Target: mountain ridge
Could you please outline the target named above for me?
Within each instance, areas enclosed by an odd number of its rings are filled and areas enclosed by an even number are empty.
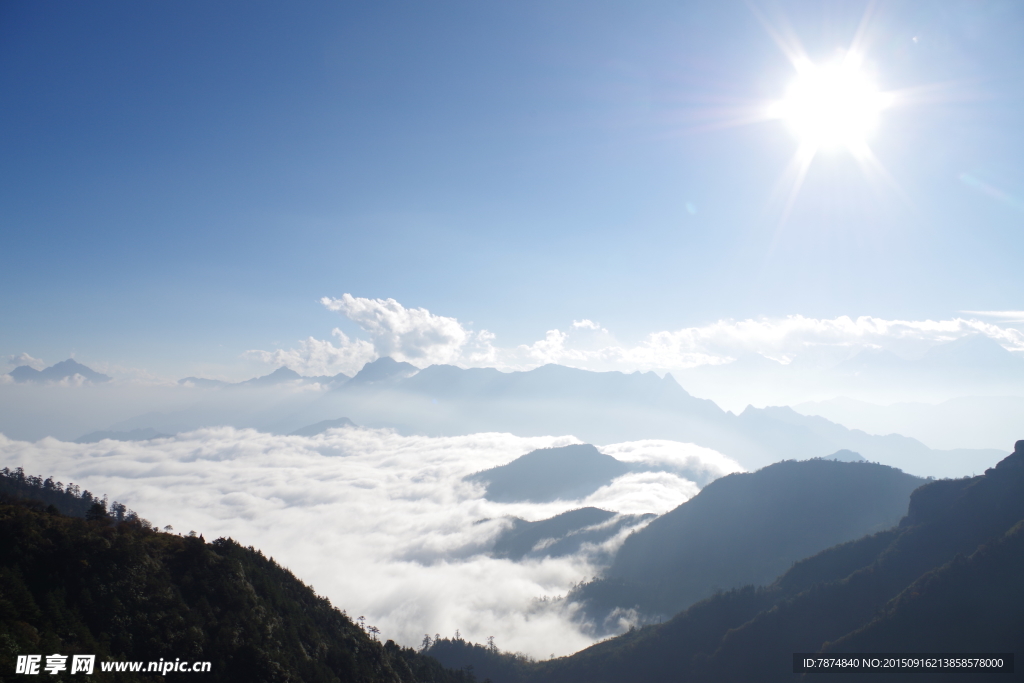
[[[345,414],[365,426],[394,428],[403,433],[443,436],[500,430],[524,436],[571,434],[588,443],[606,444],[653,438],[690,442],[722,452],[751,470],[787,458],[805,459],[824,456],[844,449],[860,453],[863,457],[922,475],[949,476],[976,466],[978,471],[998,460],[999,450],[975,449],[934,450],[907,436],[867,434],[814,416],[801,415],[787,407],[748,408],[737,415],[720,409],[714,402],[692,396],[669,374],[659,378],[655,373],[594,372],[549,364],[530,370],[504,373],[494,369],[464,369],[448,365],[434,365],[383,385],[346,383],[322,398],[320,411]]]
[[[695,496],[629,536],[615,554],[611,565],[600,578],[577,588],[569,598],[583,603],[589,617],[604,622],[609,613],[634,608],[649,619],[669,617],[719,590],[728,590],[749,584],[763,585],[771,582],[797,560],[827,548],[895,525],[906,515],[912,492],[926,481],[890,467],[871,463],[817,459],[808,461],[783,461],[754,472],[729,474],[708,484]]]
[[[57,382],[72,378],[77,375],[90,382],[97,383],[110,382],[112,378],[77,362],[73,359],[67,359],[46,368],[41,371],[26,365],[17,367],[8,374],[18,383],[31,382]]]
[[[1016,442],[1014,452],[977,477],[929,482],[912,492],[906,516],[895,527],[832,547],[797,562],[767,587],[747,586],[715,594],[660,624],[648,625],[594,645],[568,657],[534,663],[448,641],[434,653],[450,667],[473,661],[477,671],[498,683],[640,683],[668,680],[690,683],[744,683],[754,680],[772,683],[793,680],[792,652],[933,652],[937,651],[1018,652],[1024,648],[1024,593],[1019,578],[1024,571],[1024,440]],[[813,680],[849,680],[850,672],[813,674]],[[962,671],[949,675],[930,673],[927,680],[965,680]],[[871,676],[874,681],[906,681],[905,673]]]

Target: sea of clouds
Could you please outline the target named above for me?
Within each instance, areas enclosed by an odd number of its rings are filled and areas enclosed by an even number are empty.
[[[513,516],[536,521],[589,504],[622,513],[664,513],[698,493],[698,484],[675,473],[681,471],[698,472],[706,481],[743,468],[713,450],[669,441],[644,441],[605,446],[601,450],[622,460],[645,464],[651,471],[626,474],[581,501],[502,504],[484,500],[482,487],[462,480],[465,475],[508,462],[532,450],[579,442],[571,436],[525,438],[496,433],[440,438],[402,436],[387,430],[341,428],[313,437],[281,436],[222,426],[150,441],[77,444],[46,438],[33,443],[0,436],[2,465],[71,482],[124,503],[157,526],[173,525],[175,533],[201,532],[207,540],[226,535],[272,556],[354,618],[361,615],[382,631],[382,637],[417,647],[425,633],[452,636],[457,628],[464,637],[479,643],[494,635],[498,647],[539,657],[572,653],[594,642],[585,625],[575,622],[576,606],[560,599],[578,582],[599,574],[598,549],[585,547],[576,556],[519,562],[489,557],[485,550]],[[629,529],[607,543],[620,544]]]

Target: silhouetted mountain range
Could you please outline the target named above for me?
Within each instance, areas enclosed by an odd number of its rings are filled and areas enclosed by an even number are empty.
[[[710,447],[753,469],[787,458],[804,459],[819,457],[845,449],[861,454],[865,459],[889,464],[918,474],[942,476],[983,469],[998,460],[998,450],[933,450],[918,441],[897,435],[875,436],[782,407],[759,409],[749,407],[738,416],[722,410],[712,402],[689,395],[669,374],[662,378],[653,373],[590,372],[550,364],[530,371],[504,373],[494,369],[466,369],[436,364],[406,377],[413,368],[382,358],[369,364],[358,374],[373,378],[383,374],[385,381],[363,382],[350,381],[320,398],[306,413],[345,414],[364,426],[394,428],[402,432],[442,436],[499,430],[525,436],[572,434],[587,442],[603,444],[646,439],[671,439]]]
[[[646,626],[595,645],[569,657],[536,663],[452,640],[428,651],[452,667],[472,662],[478,675],[490,677],[494,683],[631,683],[666,681],[722,683],[791,681],[793,652],[1024,652],[1024,540],[1024,441],[1017,441],[1015,452],[978,477],[930,482],[911,493],[908,512],[898,526],[826,549],[798,562],[767,587],[748,586],[718,593],[688,608],[665,623]],[[979,680],[983,678],[960,672],[927,674],[928,681]],[[852,674],[846,672],[807,674],[806,680],[849,680]],[[871,680],[890,681],[910,680],[906,672],[891,675],[873,674]],[[822,462],[815,466],[870,467],[866,464]]]
[[[371,362],[366,363],[362,369],[352,378],[351,382],[353,387],[372,385],[378,386],[392,384],[411,377],[419,372],[418,368],[406,362],[400,362],[388,357],[383,357]]]
[[[303,376],[287,367],[282,366],[270,374],[235,383],[218,380],[193,377],[187,377],[179,380],[179,384],[188,385],[204,388],[229,387],[266,387],[288,383],[301,383],[308,384],[317,383],[332,386],[340,385],[350,380],[349,376],[342,373],[332,376]]]
[[[40,371],[28,366],[19,366],[8,374],[17,382],[55,382],[70,379],[77,375],[87,381],[96,383],[107,382],[111,380],[109,376],[94,371],[86,366],[76,362],[72,358],[55,364]]]
[[[600,633],[609,615],[633,608],[648,618],[666,618],[719,590],[769,583],[795,561],[836,544],[892,527],[906,514],[911,492],[925,481],[884,465],[819,459],[800,462],[785,460],[755,472],[731,474],[706,485],[699,494],[626,538],[603,578],[580,586],[569,599],[583,602]],[[614,619],[604,627],[614,627]]]
[[[951,448],[985,447],[990,448],[1001,443],[1012,442],[1019,433],[1021,418],[1024,414],[1024,396],[965,396],[936,403],[899,403],[882,405],[841,397],[825,401],[807,402],[793,406],[794,410],[805,415],[817,415],[846,426],[877,434],[898,433],[921,440],[932,446],[945,442]]]
[[[382,358],[365,365],[355,377],[302,377],[287,368],[225,388],[231,391],[205,390],[192,378],[181,381],[197,388],[129,419],[109,419],[95,427],[118,432],[150,427],[164,434],[226,424],[282,434],[343,415],[363,427],[392,428],[404,434],[447,436],[496,431],[524,436],[573,435],[583,441],[600,444],[655,439],[689,442],[713,448],[752,470],[784,459],[810,459],[849,449],[868,460],[888,464],[918,475],[955,476],[982,471],[998,459],[999,451],[988,449],[930,449],[919,441],[896,434],[873,435],[783,407],[748,408],[737,415],[723,410],[711,401],[690,396],[669,374],[662,378],[653,373],[590,372],[551,364],[525,372],[500,372],[494,369],[465,369],[438,364],[419,371],[410,364]],[[13,427],[20,437],[39,438],[44,427]],[[293,391],[289,389],[314,383],[331,388],[327,391]],[[89,429],[76,426],[77,435]]]

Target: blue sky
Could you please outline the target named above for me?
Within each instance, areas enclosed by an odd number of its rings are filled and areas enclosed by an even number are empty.
[[[0,272],[0,356],[28,353],[52,363],[67,356],[183,374],[204,363],[229,367],[247,350],[286,347],[310,335],[326,339],[335,325],[355,337],[361,328],[319,303],[321,296],[390,299],[494,333],[503,345],[530,343],[579,319],[595,320],[628,343],[657,331],[760,316],[872,316],[902,320],[949,319],[962,310],[1019,310],[1024,282],[1020,276],[1024,218],[1024,7],[1018,2],[894,2],[878,5],[867,30],[866,66],[883,90],[913,90],[908,104],[885,111],[869,144],[895,185],[867,177],[845,151],[815,157],[791,213],[781,221],[776,192],[797,141],[778,120],[728,127],[726,113],[780,98],[795,72],[765,26],[790,27],[814,61],[827,60],[849,45],[868,6],[858,2],[711,3],[545,2],[502,3],[10,2],[0,9],[0,226],[4,267]]]

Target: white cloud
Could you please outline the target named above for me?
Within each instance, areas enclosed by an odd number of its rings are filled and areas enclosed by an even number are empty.
[[[651,333],[637,345],[629,346],[618,343],[609,331],[588,320],[574,322],[569,331],[549,330],[543,340],[511,349],[496,348],[493,354],[501,369],[529,369],[549,362],[591,370],[647,371],[652,370],[678,371],[700,366],[728,364],[743,354],[758,354],[785,364],[805,353],[824,353],[837,362],[867,348],[884,348],[916,356],[932,346],[973,334],[984,334],[1012,351],[1024,351],[1024,335],[1020,331],[973,319],[902,321],[863,316],[855,319],[845,316],[829,319],[819,319],[796,315],[786,317],[719,321],[703,326]]]
[[[57,385],[64,387],[80,387],[89,382],[83,375],[76,373],[75,374],[65,377],[56,382]]]
[[[351,376],[358,372],[364,365],[378,357],[372,344],[361,339],[352,340],[339,329],[335,328],[332,332],[338,343],[337,347],[329,340],[318,340],[313,337],[300,341],[298,347],[286,350],[279,349],[274,351],[251,350],[246,352],[246,357],[277,367],[285,366],[305,376],[335,375],[341,372]]]
[[[655,508],[665,511],[672,509],[697,494],[700,490],[696,483],[665,472],[640,472],[623,475],[597,490],[583,501],[583,505],[613,510],[628,514],[645,514]]]
[[[0,454],[6,466],[55,477],[122,501],[155,524],[203,533],[208,541],[223,534],[264,550],[351,614],[363,614],[388,637],[407,645],[418,645],[424,632],[452,635],[456,629],[477,643],[494,634],[499,647],[543,656],[573,652],[593,642],[570,621],[574,606],[552,599],[567,593],[573,583],[597,574],[591,554],[519,563],[472,553],[499,532],[508,514],[536,520],[592,503],[629,512],[666,512],[696,493],[696,486],[671,473],[646,473],[624,476],[584,500],[534,505],[493,503],[482,498],[480,486],[462,481],[464,475],[504,463],[534,449],[578,442],[572,437],[523,438],[496,433],[444,438],[406,437],[385,430],[337,429],[311,438],[278,436],[226,427],[202,430],[147,442],[67,443],[48,438],[35,443],[12,441],[0,434]],[[640,461],[657,461],[670,453],[695,455],[699,452],[670,442],[612,445],[608,449]],[[701,449],[709,468],[731,467],[719,454]]]
[[[843,361],[866,348],[884,348],[913,358],[932,346],[973,334],[987,335],[1011,351],[1024,352],[1024,332],[973,318],[954,318],[946,320],[891,320],[869,316],[822,319],[796,315],[783,317],[717,321],[706,325],[651,333],[635,345],[621,344],[610,331],[590,319],[574,320],[566,331],[551,329],[541,340],[513,347],[500,347],[494,334],[484,330],[474,333],[454,318],[436,315],[423,308],[407,309],[393,299],[361,299],[345,293],[340,299],[322,298],[322,304],[361,325],[372,341],[350,340],[337,330],[338,346],[311,338],[290,351],[251,351],[250,356],[270,363],[287,364],[294,369],[352,367],[368,358],[388,355],[423,367],[433,363],[448,363],[466,367],[495,367],[503,371],[526,370],[550,363],[597,371],[681,371],[697,367],[728,364],[744,355],[759,355],[786,364],[806,353],[826,363]],[[1020,313],[1011,312],[981,312],[990,317],[1008,317]]]
[[[528,354],[546,361],[596,369],[648,370],[653,369],[685,369],[697,366],[727,363],[743,354],[758,354],[785,364],[809,350],[826,348],[848,356],[864,348],[894,347],[912,352],[975,333],[987,335],[1011,350],[1024,352],[1024,333],[977,320],[956,319],[940,321],[900,321],[863,316],[856,319],[845,316],[829,319],[818,319],[796,315],[783,318],[765,318],[736,321],[723,320],[704,326],[652,333],[638,345],[632,347],[610,344],[597,349],[581,349],[569,333],[552,330],[544,340],[524,349]]]
[[[600,447],[602,452],[624,462],[640,463],[648,466],[684,474],[687,479],[703,484],[728,474],[744,471],[743,467],[732,459],[711,449],[694,444],[665,440],[643,440]]]
[[[1024,311],[959,311],[963,314],[976,315],[984,317],[991,317],[1001,319],[1008,323],[1019,323],[1024,322]]]
[[[380,356],[386,356],[424,366],[432,364],[456,362],[460,357],[464,346],[470,338],[470,333],[454,318],[435,315],[423,308],[406,308],[393,299],[371,299],[354,297],[347,293],[336,299],[325,297],[320,300],[328,309],[340,312],[359,325],[370,335],[375,352]]]
[[[8,356],[8,365],[13,367],[22,366],[28,366],[40,371],[47,366],[43,360],[32,357],[27,353],[23,352],[19,354]]]

